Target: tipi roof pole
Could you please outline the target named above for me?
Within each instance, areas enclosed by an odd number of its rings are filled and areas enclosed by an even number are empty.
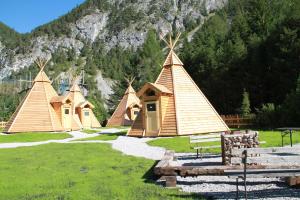
[[[168,47],[172,51],[177,43],[181,35],[181,33],[179,32],[176,37],[174,41],[174,43],[171,36],[171,34],[169,34],[169,42],[164,38],[162,34],[160,34],[160,39],[164,41]]]
[[[125,77],[126,82],[127,80],[128,86],[131,86],[133,82],[135,79],[135,77],[133,76],[128,76],[130,77]]]
[[[41,74],[42,70],[43,72],[46,65],[50,59],[45,59],[37,58],[35,61],[35,62],[40,68],[39,74],[40,72]],[[43,81],[43,77],[42,75],[42,79]]]

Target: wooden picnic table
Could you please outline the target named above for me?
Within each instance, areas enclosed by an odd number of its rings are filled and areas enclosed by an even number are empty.
[[[300,127],[280,127],[282,128],[278,128],[276,129],[281,131],[282,143],[282,148],[283,146],[283,138],[289,134],[290,138],[290,146],[292,147],[293,144],[292,139],[293,132],[300,131]]]

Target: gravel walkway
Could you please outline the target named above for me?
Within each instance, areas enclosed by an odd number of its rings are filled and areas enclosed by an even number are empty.
[[[189,192],[198,193],[205,196],[209,198],[218,199],[235,199],[236,195],[236,179],[232,179],[225,176],[209,176],[187,177],[186,178],[177,176],[177,181],[178,179],[177,185],[180,189],[185,192]],[[288,187],[288,185],[282,180],[278,178],[248,178],[247,183],[248,199],[283,199],[281,200],[290,199],[288,200],[300,199],[300,189]],[[204,165],[217,165],[221,163],[221,157],[217,155],[210,155],[202,159],[195,159],[195,154],[175,154],[178,156],[178,160],[173,162],[172,165],[180,165],[191,166],[195,165],[199,166]],[[240,179],[240,198],[244,197],[242,182]]]
[[[138,157],[143,157],[148,159],[157,160],[161,160],[164,155],[165,151],[165,149],[161,147],[157,147],[149,146],[146,142],[154,139],[152,138],[138,138],[122,136],[119,136],[116,140],[112,141],[112,146],[113,148],[122,152],[127,155],[130,155]]]
[[[157,160],[161,160],[165,152],[165,149],[160,147],[155,147],[149,146],[146,142],[155,138],[136,138],[123,136],[119,136],[116,140],[108,141],[95,140],[79,141],[75,140],[86,138],[94,137],[100,134],[104,134],[115,133],[122,131],[123,129],[112,128],[110,129],[106,129],[102,130],[98,133],[88,134],[78,131],[73,131],[68,133],[73,137],[59,140],[51,140],[36,142],[28,142],[8,143],[4,143],[0,144],[0,148],[13,148],[31,146],[35,146],[44,144],[55,143],[107,143],[111,144],[114,149],[118,150],[127,155],[130,155],[138,157],[143,157],[148,159]]]
[[[75,140],[92,137],[99,135],[98,133],[91,134],[87,134],[79,131],[74,131],[70,132],[67,133],[73,137],[59,140],[50,140],[35,142],[24,142],[8,143],[4,143],[0,144],[0,149],[3,148],[15,148],[20,147],[35,146],[44,144],[55,143],[68,143]]]

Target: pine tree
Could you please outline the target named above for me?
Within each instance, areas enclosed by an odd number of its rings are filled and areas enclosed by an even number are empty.
[[[296,85],[296,94],[300,99],[300,74],[299,74]]]
[[[249,94],[244,88],[244,91],[242,95],[242,101],[240,109],[240,114],[244,115],[242,116],[247,116],[251,113],[250,102],[249,98]]]
[[[142,84],[142,85],[146,82],[153,82],[158,75],[161,69],[161,67],[163,60],[163,54],[157,34],[154,30],[150,30],[148,33],[147,37],[141,49],[139,49],[139,54],[138,63],[140,84]]]
[[[113,95],[112,93],[106,102],[108,107],[108,113],[111,115],[114,111],[120,102],[128,86],[128,82],[124,79],[122,79],[120,80],[115,82],[112,87]]]

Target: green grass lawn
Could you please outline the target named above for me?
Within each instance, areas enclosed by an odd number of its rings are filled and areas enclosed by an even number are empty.
[[[261,144],[261,147],[281,147],[282,143],[281,142],[281,136],[280,131],[259,131],[259,140],[262,141],[266,141],[266,143],[265,144]],[[293,135],[293,144],[295,144],[300,143],[300,132],[294,132]],[[290,145],[290,141],[289,134],[285,137],[284,138],[284,145]]]
[[[0,143],[4,143],[21,142],[32,142],[50,140],[63,139],[72,137],[70,134],[66,133],[54,133],[38,132],[34,133],[30,132],[26,133],[18,133],[12,134],[0,135]]]
[[[89,134],[97,133],[101,131],[100,129],[84,129],[80,132],[83,132]]]
[[[81,131],[88,134],[96,133],[100,132],[104,130],[116,128],[119,129],[124,129],[128,130],[129,127],[122,126],[119,126],[115,127],[102,127],[98,129],[85,129]]]
[[[174,150],[177,152],[196,152],[196,150],[192,149],[191,148],[189,141],[189,137],[174,137],[172,138],[162,138],[154,140],[148,142],[149,145],[163,147],[170,150]],[[261,147],[276,147],[281,146],[281,136],[280,131],[259,131],[259,140],[262,141],[266,141],[266,143],[265,144],[261,144]],[[300,143],[300,132],[298,132],[293,134],[293,144]],[[218,149],[204,149],[204,151],[202,152],[220,153],[222,149],[216,148]],[[220,144],[220,142],[209,142],[205,143],[200,143],[204,146],[214,146]],[[285,137],[284,140],[284,145],[289,145],[289,137]]]
[[[122,135],[126,135],[127,131],[124,131],[116,133],[101,134],[97,136],[88,138],[80,139],[78,141],[96,140],[113,140],[117,139],[117,137]]]
[[[25,147],[13,149],[0,149],[0,200],[44,200],[48,199],[65,200],[72,200],[125,199],[135,200],[148,199],[159,199],[163,200],[168,199],[199,199],[200,197],[194,194],[183,193],[176,190],[167,189],[154,184],[152,167],[157,163],[155,161],[123,155],[119,152],[114,150],[107,144],[49,144],[32,147]]]

